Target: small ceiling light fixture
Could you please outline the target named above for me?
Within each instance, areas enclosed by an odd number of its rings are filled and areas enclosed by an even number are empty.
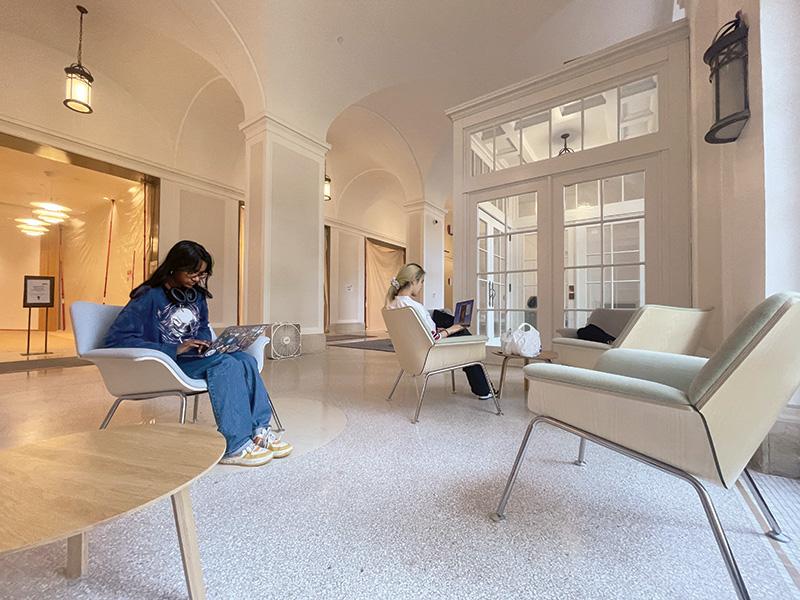
[[[560,137],[563,139],[564,145],[562,149],[558,153],[559,156],[570,153],[574,153],[573,149],[568,147],[567,142],[568,138],[570,137],[570,133],[563,133]]]
[[[326,173],[324,179],[323,195],[324,201],[331,201],[331,179]]]
[[[87,114],[94,112],[91,106],[92,83],[94,79],[90,72],[82,63],[82,42],[83,20],[84,15],[88,13],[87,9],[80,5],[75,6],[80,14],[80,20],[79,39],[77,55],[77,62],[70,65],[64,69],[66,76],[66,87],[65,98],[63,102],[65,106],[77,112]]]
[[[33,212],[37,218],[48,223],[55,224],[61,223],[68,219],[68,215],[63,212],[54,211],[50,211],[43,209],[35,209]]]
[[[38,219],[30,218],[16,218],[14,221],[21,224],[16,226],[19,228],[28,227],[45,227],[46,229],[47,224],[43,221]]]
[[[733,142],[739,137],[750,116],[748,92],[748,68],[747,64],[748,50],[747,46],[748,28],[742,19],[741,11],[737,11],[734,19],[721,27],[710,46],[703,55],[703,61],[711,67],[709,80],[714,88],[714,122],[704,138],[707,143],[718,144]]]
[[[30,205],[36,208],[41,209],[52,212],[65,213],[71,212],[72,209],[55,203],[49,202],[31,202]]]

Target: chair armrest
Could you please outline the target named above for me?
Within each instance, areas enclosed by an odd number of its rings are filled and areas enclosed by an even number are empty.
[[[559,337],[567,338],[576,339],[578,338],[577,333],[577,328],[559,328],[555,330]]]
[[[552,344],[560,344],[578,347],[581,348],[590,348],[604,351],[613,347],[605,343],[566,337],[558,337],[552,339]]]
[[[465,344],[477,344],[479,343],[485,345],[489,341],[487,336],[471,335],[469,336],[464,336],[446,337],[435,342],[434,346],[455,346]]]
[[[253,357],[257,361],[259,373],[263,370],[264,362],[265,349],[271,338],[262,335],[251,344],[245,351],[245,352]]]
[[[661,352],[618,348],[608,350],[599,359],[595,366],[598,371],[620,375],[667,385],[687,393],[692,381],[707,362],[707,358]]]
[[[525,377],[530,380],[574,386],[596,391],[627,397],[658,404],[675,405],[690,405],[689,399],[683,391],[663,384],[636,378],[593,370],[554,364],[539,363],[526,366],[523,370]],[[532,389],[531,393],[536,392]]]

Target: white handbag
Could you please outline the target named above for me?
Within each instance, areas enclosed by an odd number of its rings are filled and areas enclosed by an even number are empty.
[[[509,330],[501,336],[501,351],[505,354],[513,354],[531,358],[537,356],[541,350],[541,340],[539,332],[529,323],[523,323],[515,330]]]

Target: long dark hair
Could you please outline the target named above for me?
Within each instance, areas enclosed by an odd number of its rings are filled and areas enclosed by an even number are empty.
[[[175,271],[192,272],[198,271],[202,263],[206,264],[205,272],[209,278],[213,274],[213,259],[209,252],[199,243],[187,240],[183,240],[175,244],[169,251],[163,261],[148,279],[130,293],[130,298],[140,295],[145,287],[155,288],[164,286]],[[207,287],[207,278],[195,285],[195,289],[208,298],[213,297]]]

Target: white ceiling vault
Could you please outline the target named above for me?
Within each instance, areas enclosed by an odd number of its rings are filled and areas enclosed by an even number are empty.
[[[562,63],[671,22],[673,0],[343,0],[82,0],[90,12],[85,21],[84,63],[111,78],[143,104],[174,140],[181,136],[182,126],[198,92],[222,76],[240,102],[227,110],[245,121],[266,112],[324,141],[333,130],[342,138],[347,133],[331,126],[336,117],[355,104],[373,113],[404,140],[415,161],[425,197],[444,205],[449,168],[450,126],[444,109],[505,85],[557,68]],[[0,29],[74,56],[78,21],[73,3],[62,0],[0,0],[3,16]],[[407,193],[414,182],[402,181]],[[348,166],[349,172],[370,167]]]

